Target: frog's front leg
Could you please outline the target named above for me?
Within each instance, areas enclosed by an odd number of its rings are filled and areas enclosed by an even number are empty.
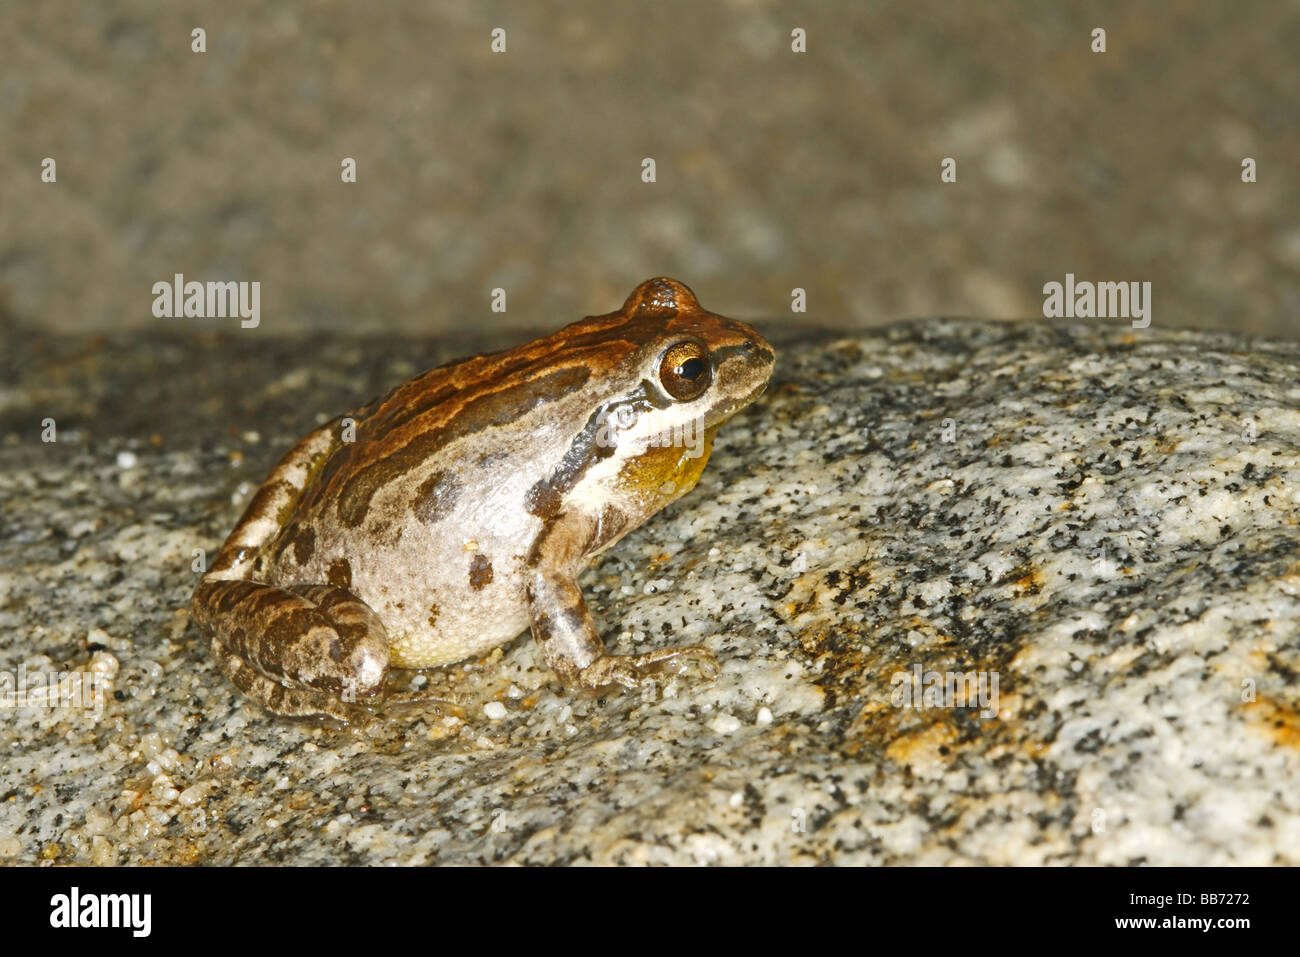
[[[191,615],[201,631],[210,639],[215,657],[232,682],[272,712],[286,716],[328,715],[349,722],[364,712],[351,702],[380,695],[389,669],[389,643],[382,623],[367,605],[347,590],[329,585],[303,585],[281,588],[252,581],[209,579],[199,584],[191,603]]]
[[[701,647],[663,649],[639,655],[606,655],[604,645],[582,596],[577,580],[583,556],[599,545],[600,523],[578,513],[553,518],[531,554],[527,593],[532,634],[540,646],[544,659],[566,687],[596,693],[618,686],[635,689],[654,676],[666,673],[683,674],[692,664],[707,677],[714,678],[719,670],[713,654]]]

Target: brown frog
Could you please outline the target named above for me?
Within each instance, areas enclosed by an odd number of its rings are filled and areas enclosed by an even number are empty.
[[[751,326],[704,310],[686,285],[661,277],[641,284],[618,311],[587,318],[518,348],[459,360],[421,374],[361,409],[318,428],[289,451],[260,488],[193,595],[190,611],[224,672],[238,687],[278,715],[353,718],[364,705],[382,701],[389,667],[422,668],[452,663],[502,646],[530,626],[546,662],[567,688],[591,692],[633,687],[692,665],[712,677],[717,663],[704,648],[672,648],[625,656],[606,654],[576,578],[595,556],[695,486],[719,425],[762,393],[772,373],[775,352]]]

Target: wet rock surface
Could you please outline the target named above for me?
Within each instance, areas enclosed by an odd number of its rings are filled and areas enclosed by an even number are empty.
[[[698,489],[622,542],[587,573],[583,588],[613,651],[704,643],[723,665],[715,683],[676,680],[658,697],[571,698],[552,680],[527,636],[488,657],[411,679],[458,696],[461,709],[402,708],[357,729],[287,722],[263,713],[225,681],[186,616],[194,549],[215,550],[270,467],[295,439],[319,422],[466,348],[381,338],[145,335],[13,342],[0,374],[0,669],[13,679],[81,670],[108,684],[101,708],[5,707],[0,725],[0,859],[28,863],[475,863],[1300,863],[1300,343],[1074,324],[916,320],[842,340],[784,341],[769,395],[725,426]],[[45,418],[53,419],[58,441],[40,441]]]

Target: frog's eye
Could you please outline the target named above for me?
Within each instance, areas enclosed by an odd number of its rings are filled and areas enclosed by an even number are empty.
[[[699,343],[687,340],[674,344],[665,351],[660,361],[659,374],[660,383],[668,394],[679,401],[687,401],[695,399],[707,389],[712,379],[712,366],[706,349]]]

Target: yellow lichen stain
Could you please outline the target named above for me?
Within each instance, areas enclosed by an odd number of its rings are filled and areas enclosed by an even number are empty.
[[[431,742],[435,742],[458,735],[462,729],[458,726],[451,727],[438,723],[431,726],[426,734],[426,738]]]
[[[1264,733],[1272,738],[1275,743],[1283,747],[1300,748],[1300,710],[1293,706],[1262,695],[1254,701],[1245,703],[1243,709],[1253,729]]]
[[[1018,754],[1031,747],[1017,718],[1028,704],[1009,687],[1011,667],[1000,650],[998,656],[972,655],[962,642],[919,613],[883,621],[845,620],[830,600],[844,590],[844,578],[863,578],[867,563],[840,569],[840,587],[825,587],[823,574],[800,576],[807,586],[797,597],[778,606],[781,617],[791,625],[799,645],[798,653],[830,707],[856,704],[857,708],[837,745],[846,758],[863,760],[868,754],[917,765],[913,773],[928,775],[940,759],[945,770],[954,758],[939,749],[950,748],[955,755],[969,749],[979,754],[996,742],[1009,744]],[[978,704],[964,701],[938,706],[912,707],[898,697],[899,684],[918,664],[924,671],[999,674],[998,718],[988,719],[970,713]],[[1026,587],[1041,585],[1042,572],[1023,567],[1002,581],[1002,585],[1023,576]],[[899,639],[905,637],[906,647],[900,647]]]
[[[204,857],[205,845],[193,843],[186,840],[179,840],[173,850],[175,863],[187,866],[196,864]]]
[[[891,706],[888,702],[876,700],[868,702],[857,715],[846,734],[843,749],[849,757],[857,757],[860,752],[869,745],[876,744],[897,736],[898,709]]]
[[[1045,581],[1043,574],[1039,569],[1029,565],[1020,565],[1005,576],[1002,583],[1009,584],[1017,597],[1039,594]]]
[[[923,729],[896,739],[887,746],[885,753],[890,760],[901,766],[910,766],[915,774],[924,775],[940,771],[948,765],[953,758],[951,748],[957,738],[957,732],[950,722],[941,718]]]
[[[999,692],[997,718],[1006,721],[1017,718],[1025,703],[1024,698],[1019,694]],[[998,679],[1001,683],[1001,675]]]
[[[941,647],[953,643],[954,639],[949,635],[937,629],[931,621],[918,615],[912,615],[907,620],[908,631],[924,637],[927,640],[923,643],[916,643],[912,645],[914,651],[924,647]]]

